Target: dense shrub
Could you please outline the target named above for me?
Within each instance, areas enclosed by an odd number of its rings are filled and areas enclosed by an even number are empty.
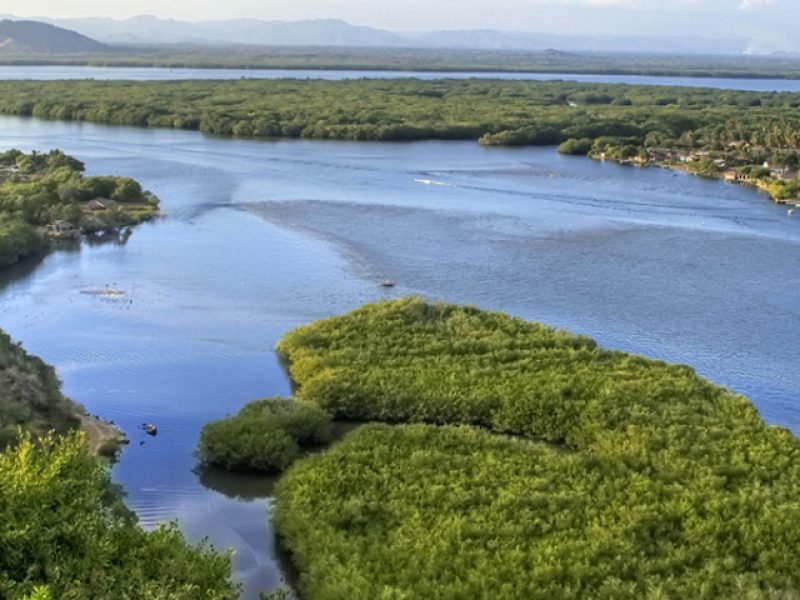
[[[270,398],[253,402],[245,406],[237,415],[206,424],[201,431],[198,449],[198,454],[203,462],[233,470],[272,472],[283,470],[298,457],[302,446],[320,444],[329,440],[331,428],[331,416],[315,405],[281,398]]]
[[[590,339],[492,312],[407,298],[365,306],[349,314],[299,328],[283,338],[277,347],[288,360],[299,398],[317,403],[341,418],[397,422],[420,421],[438,425],[363,428],[326,452],[299,462],[287,472],[277,488],[277,529],[300,571],[302,592],[308,600],[395,598],[779,598],[800,598],[800,443],[789,431],[765,424],[748,400],[698,377],[691,368],[602,349]],[[534,441],[538,439],[567,443],[555,449]]]
[[[558,151],[563,154],[572,155],[587,155],[593,144],[593,140],[589,138],[585,138],[579,139],[571,138],[564,142],[559,146]]]
[[[175,525],[162,526],[148,533],[139,528],[113,492],[107,471],[89,455],[82,436],[77,434],[59,440],[45,436],[35,444],[30,438],[24,438],[15,446],[0,455],[0,597],[15,600],[31,594],[36,598],[82,599],[87,598],[124,598],[192,600],[199,598],[214,600],[232,600],[238,597],[238,589],[230,580],[231,564],[230,555],[217,553],[205,546],[189,546]]]

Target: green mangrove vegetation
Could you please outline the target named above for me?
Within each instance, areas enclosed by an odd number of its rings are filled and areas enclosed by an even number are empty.
[[[75,600],[91,598],[136,598],[144,600],[193,600],[201,598],[212,600],[233,600],[238,597],[239,588],[230,581],[231,556],[217,552],[205,545],[190,546],[174,524],[146,532],[137,525],[133,516],[122,504],[110,481],[108,470],[91,456],[82,433],[58,438],[46,435],[34,441],[27,435],[0,454],[0,597],[12,600],[29,598]]]
[[[154,217],[158,212],[158,199],[131,178],[112,176],[83,176],[84,164],[59,150],[53,150],[47,153],[33,152],[29,154],[13,149],[0,153],[0,269],[47,248],[49,241],[60,239],[76,239],[83,233],[112,230],[136,224]]]
[[[300,592],[306,600],[396,598],[631,598],[798,598],[800,589],[800,443],[788,430],[765,424],[749,400],[700,378],[691,368],[604,349],[590,339],[493,312],[408,298],[371,305],[294,330],[281,340],[277,349],[286,357],[299,400],[316,403],[337,418],[394,423],[364,426],[325,452],[297,461],[280,480],[276,493],[276,528],[300,573]]]
[[[252,402],[241,409],[239,414],[206,424],[201,431],[197,453],[202,462],[231,470],[246,471],[276,472],[284,470],[300,455],[302,447],[317,446],[331,440],[331,416],[316,405],[282,398],[269,398]]]
[[[673,87],[487,80],[364,80],[354,81],[244,80],[240,81],[126,82],[0,82],[0,113],[102,123],[197,130],[219,135],[384,141],[441,140],[478,140],[485,145],[561,145],[562,152],[637,164],[682,165],[694,172],[759,185],[777,200],[799,200],[798,167],[800,160],[800,94]],[[766,167],[767,173],[759,179],[748,175],[754,167]]]

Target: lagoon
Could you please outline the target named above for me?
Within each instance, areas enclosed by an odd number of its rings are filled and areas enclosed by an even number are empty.
[[[195,132],[152,130],[0,117],[0,150],[61,148],[86,162],[89,173],[134,176],[162,199],[165,218],[138,227],[125,243],[86,243],[0,273],[0,326],[58,369],[68,396],[121,425],[133,440],[113,472],[144,525],[175,518],[193,540],[208,535],[217,546],[236,548],[236,571],[251,597],[278,584],[283,572],[268,519],[271,479],[201,472],[192,453],[201,425],[259,397],[290,393],[290,384],[272,349],[282,334],[300,324],[342,312],[378,298],[414,294],[495,309],[591,335],[607,346],[692,365],[703,375],[750,397],[768,421],[800,431],[800,221],[753,190],[660,169],[640,169],[558,155],[553,148],[485,148],[470,142],[369,143],[294,140],[262,141],[218,139]],[[106,285],[128,292],[122,301],[80,293]],[[159,436],[151,439],[136,428],[144,421],[158,424]],[[379,286],[385,276],[398,283],[391,291]]]

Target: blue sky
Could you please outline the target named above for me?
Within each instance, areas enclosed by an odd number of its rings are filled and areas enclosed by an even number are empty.
[[[353,23],[397,30],[414,30],[484,28],[560,33],[590,34],[693,35],[708,37],[732,37],[752,39],[759,47],[796,48],[798,44],[795,29],[800,20],[800,0],[291,0],[82,0],[1,0],[2,11],[20,16],[75,17],[84,16],[107,16],[120,18],[143,14],[190,20],[220,19],[246,17],[270,19],[341,18]]]

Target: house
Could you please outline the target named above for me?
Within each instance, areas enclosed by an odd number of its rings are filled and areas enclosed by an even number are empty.
[[[797,172],[791,170],[787,167],[770,167],[770,177],[780,181],[787,181],[792,179],[797,176]]]
[[[88,202],[86,206],[87,209],[95,211],[105,210],[113,208],[117,205],[116,201],[105,198],[98,197]]]
[[[61,220],[57,220],[45,227],[45,233],[48,237],[56,239],[77,239],[80,235],[80,230],[75,227],[74,225],[67,221]]]

